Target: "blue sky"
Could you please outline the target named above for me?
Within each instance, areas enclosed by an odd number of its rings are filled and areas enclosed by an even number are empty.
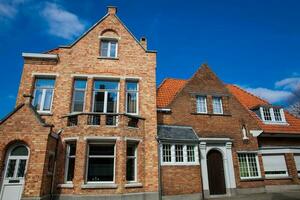
[[[157,63],[157,82],[159,83],[166,77],[181,78],[185,79],[190,77],[202,63],[207,63],[224,82],[236,84],[275,103],[284,104],[286,99],[292,96],[291,92],[300,82],[300,1],[276,0],[226,0],[215,0],[205,1],[199,0],[171,1],[153,0],[149,1],[131,0],[110,1],[106,0],[91,0],[87,1],[77,0],[68,1],[58,0],[54,1],[22,0],[0,0],[0,66],[2,77],[0,81],[1,88],[0,103],[0,118],[12,110],[14,106],[22,70],[23,61],[21,56],[21,52],[42,52],[60,45],[69,44],[102,17],[106,12],[106,6],[113,5],[118,6],[118,15],[136,37],[146,36],[148,40],[148,48],[158,50]]]

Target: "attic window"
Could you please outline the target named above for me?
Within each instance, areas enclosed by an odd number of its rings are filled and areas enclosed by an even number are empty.
[[[108,38],[106,39],[101,39],[100,48],[100,57],[103,58],[117,58],[118,41],[116,39],[112,39]]]
[[[272,124],[281,123],[286,123],[284,112],[285,111],[281,108],[265,107],[260,107],[260,111],[261,119],[266,123],[274,123]]]

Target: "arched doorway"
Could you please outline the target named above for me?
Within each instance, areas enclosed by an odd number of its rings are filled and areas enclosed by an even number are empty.
[[[223,158],[221,152],[217,150],[212,150],[208,152],[207,157],[207,165],[208,175],[209,187],[210,195],[217,195],[226,194],[225,178],[224,173]]]
[[[1,189],[1,193],[0,200],[20,200],[23,191],[23,187],[25,182],[25,175],[29,156],[29,152],[28,148],[24,145],[14,145],[8,150],[5,165]]]

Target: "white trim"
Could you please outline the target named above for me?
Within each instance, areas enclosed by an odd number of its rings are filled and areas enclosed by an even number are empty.
[[[125,141],[139,142],[143,141],[141,140],[143,139],[129,137],[125,137]]]
[[[84,140],[101,140],[106,141],[113,140],[111,141],[115,140],[119,140],[122,138],[120,137],[113,137],[99,136],[86,136],[85,135]]]
[[[64,142],[75,141],[79,140],[79,137],[66,137],[68,138],[63,138],[62,141]]]
[[[250,130],[249,133],[250,131],[250,135],[251,133],[253,137],[257,137],[264,132],[262,131],[264,130]]]
[[[166,112],[171,112],[171,109],[167,108],[157,108],[157,111]]]
[[[99,36],[99,39],[103,40],[101,39],[108,40],[117,40],[117,41],[121,40],[121,37],[109,36]]]
[[[300,154],[300,147],[291,148],[279,147],[262,147],[259,149],[259,153],[264,154],[274,154],[291,153]]]
[[[22,57],[27,58],[37,58],[52,59],[58,59],[58,55],[54,54],[49,54],[33,53],[22,53]]]
[[[128,80],[126,79],[131,80],[142,80],[142,78],[140,77],[124,76],[104,75],[106,74],[71,74],[71,77],[82,78],[92,78],[96,79],[111,80],[119,80],[123,79]]]
[[[54,78],[59,76],[59,73],[46,73],[34,72],[30,75],[33,77],[39,77],[37,78],[41,77],[44,78],[51,77],[49,78]]]
[[[199,141],[212,142],[232,142],[233,140],[229,138],[199,138]]]

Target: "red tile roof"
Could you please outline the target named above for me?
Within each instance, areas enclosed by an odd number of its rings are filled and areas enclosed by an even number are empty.
[[[250,111],[251,108],[261,105],[270,105],[268,102],[234,85],[226,85],[226,86],[229,90],[238,100],[238,101],[248,109],[253,117],[256,119],[259,125],[263,130],[266,133],[285,133],[292,134],[296,133],[300,134],[300,119],[290,114],[289,112],[285,111],[285,117],[288,124],[289,125],[284,125],[266,124],[261,121],[261,120],[254,112]]]
[[[174,98],[179,91],[183,88],[187,81],[185,80],[168,78],[161,83],[157,90],[157,107],[160,108],[164,108],[168,106]]]

